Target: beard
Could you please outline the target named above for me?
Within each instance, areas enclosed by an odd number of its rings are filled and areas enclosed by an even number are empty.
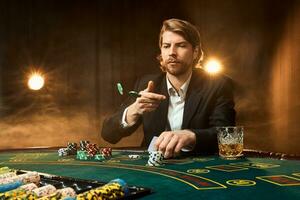
[[[179,76],[184,74],[188,72],[192,66],[192,64],[176,60],[175,62],[167,60],[161,63],[161,67],[163,70],[164,71],[174,76]]]

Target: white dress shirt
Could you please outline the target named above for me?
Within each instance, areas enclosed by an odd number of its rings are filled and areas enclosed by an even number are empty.
[[[190,75],[186,82],[180,87],[179,91],[176,91],[176,90],[168,79],[166,76],[166,78],[168,94],[169,94],[169,99],[168,116],[168,120],[170,127],[172,131],[181,129],[183,120],[183,116],[185,100],[186,95],[189,84],[191,79],[191,75]],[[126,115],[128,110],[128,106],[124,111],[122,117],[121,126],[125,128],[134,125],[136,122],[129,124],[126,121]]]
[[[190,83],[191,75],[190,75],[186,82],[182,85],[178,91],[176,91],[176,90],[168,79],[167,77],[166,81],[167,79],[167,86],[169,97],[168,117],[169,124],[172,131],[179,130],[181,130],[182,126],[183,118],[184,107],[185,103],[185,99],[189,84]]]

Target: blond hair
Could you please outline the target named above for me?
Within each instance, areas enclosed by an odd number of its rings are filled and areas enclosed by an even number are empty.
[[[162,36],[164,32],[168,31],[173,32],[180,35],[187,41],[192,45],[193,49],[198,48],[198,54],[195,60],[194,65],[200,64],[203,58],[203,52],[201,48],[200,35],[199,31],[198,30],[195,26],[188,22],[183,20],[172,18],[174,19],[169,19],[164,21],[159,35],[159,46],[161,49],[162,45]],[[161,55],[158,55],[157,58],[161,63],[161,59],[162,61]]]

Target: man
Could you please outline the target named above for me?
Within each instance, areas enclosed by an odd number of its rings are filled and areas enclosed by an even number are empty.
[[[174,19],[164,21],[160,34],[159,45],[161,52],[159,59],[163,73],[156,75],[151,75],[143,77],[136,83],[135,90],[139,91],[140,97],[128,102],[121,106],[120,110],[111,117],[105,120],[103,124],[102,136],[106,140],[112,143],[118,142],[121,138],[129,135],[137,129],[140,124],[143,124],[144,134],[143,146],[147,146],[154,136],[158,136],[155,145],[156,149],[162,151],[165,158],[176,157],[182,150],[197,153],[214,153],[218,151],[216,131],[215,127],[220,126],[230,126],[235,125],[235,114],[233,96],[232,92],[233,88],[232,81],[228,77],[220,75],[209,75],[201,69],[196,69],[195,66],[201,61],[202,55],[199,32],[193,25],[186,21]]]

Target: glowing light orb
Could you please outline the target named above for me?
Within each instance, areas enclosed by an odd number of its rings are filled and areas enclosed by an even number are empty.
[[[219,73],[222,69],[222,66],[220,62],[214,59],[209,60],[205,65],[204,68],[208,73],[213,74]]]
[[[40,90],[44,85],[44,80],[43,76],[37,73],[35,73],[31,75],[28,81],[28,87],[33,90]]]

